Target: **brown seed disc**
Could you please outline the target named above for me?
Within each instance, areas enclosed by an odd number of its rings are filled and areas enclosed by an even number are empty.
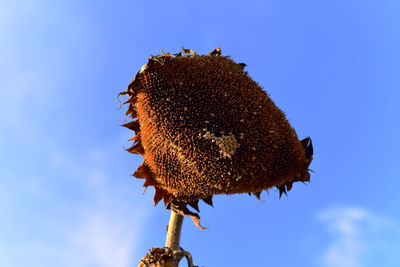
[[[146,185],[153,185],[156,189],[155,201],[165,200],[182,205],[188,203],[197,210],[197,200],[202,199],[212,204],[211,197],[216,194],[253,193],[258,199],[261,192],[274,186],[280,190],[280,194],[290,190],[294,181],[309,181],[308,167],[312,159],[312,147],[310,138],[299,141],[295,130],[291,127],[282,111],[274,104],[265,91],[243,70],[244,63],[236,64],[231,58],[220,56],[221,51],[217,49],[208,55],[195,55],[191,49],[188,56],[166,54],[152,57],[137,75],[123,94],[129,95],[127,116],[137,117],[136,121],[124,125],[136,132],[137,136],[133,145],[128,151],[141,154],[145,159],[139,171],[141,177],[146,172]]]

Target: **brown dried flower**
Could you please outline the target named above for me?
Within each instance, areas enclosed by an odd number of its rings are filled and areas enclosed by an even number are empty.
[[[169,207],[184,215],[191,215],[198,224],[198,215],[188,210],[186,203],[198,211],[198,200],[202,199],[212,206],[212,196],[216,194],[253,193],[258,199],[262,191],[275,186],[279,189],[281,195],[292,188],[292,182],[308,182],[310,178],[308,166],[312,160],[313,151],[310,137],[299,142],[296,132],[290,125],[282,112],[256,82],[252,80],[244,69],[245,64],[235,62],[228,57],[221,56],[221,50],[218,48],[207,55],[197,55],[191,50],[183,49],[184,55],[164,53],[158,56],[152,56],[137,74],[123,94],[127,94],[129,107],[126,116],[136,119],[123,125],[136,133],[131,140],[135,142],[127,151],[140,154],[145,158],[135,173],[135,177],[145,179],[143,187],[154,186],[155,190],[154,201],[156,205],[161,199]]]

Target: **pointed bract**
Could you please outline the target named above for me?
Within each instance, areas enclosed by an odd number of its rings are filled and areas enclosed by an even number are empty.
[[[198,202],[200,201],[197,200],[195,201],[188,202],[188,204],[192,207],[198,212],[200,212],[199,209]]]
[[[139,121],[137,120],[133,121],[132,121],[128,123],[122,125],[122,126],[134,131],[136,135],[139,132],[140,128]]]
[[[286,190],[285,185],[283,185],[278,187],[277,187],[279,191],[279,200],[281,198],[282,194],[285,194],[287,197],[287,193]]]
[[[140,141],[138,142],[137,142],[129,148],[125,150],[127,150],[127,151],[133,154],[139,154],[144,155],[144,149]]]
[[[292,187],[293,182],[292,184],[292,182],[288,182],[286,185],[287,191],[290,191]]]
[[[254,196],[259,200],[261,201],[260,197],[261,193],[261,191],[259,192],[253,192]]]
[[[129,141],[140,141],[140,133],[136,135],[128,140]]]
[[[132,119],[133,119],[137,117],[137,113],[135,108],[131,105],[133,104],[130,104],[128,109],[125,115],[125,118],[129,116],[129,114]]]
[[[205,203],[211,206],[213,206],[212,196],[208,196],[210,197],[202,198],[202,199]]]
[[[139,178],[145,178],[150,177],[150,174],[149,169],[146,163],[145,162],[144,160],[141,165],[138,168],[133,175],[134,177]]]
[[[154,201],[154,206],[156,206],[163,197],[164,196],[163,191],[163,190],[157,187],[157,186],[153,187],[155,188]]]
[[[312,141],[310,137],[308,137],[302,140],[301,141],[302,144],[304,149],[305,149],[307,157],[310,158],[312,158],[313,154],[313,150]]]
[[[151,179],[152,178],[146,177],[145,184],[144,182],[143,187],[153,186],[157,184]]]
[[[167,206],[170,202],[172,198],[169,194],[166,194],[163,199],[164,203],[164,206]]]

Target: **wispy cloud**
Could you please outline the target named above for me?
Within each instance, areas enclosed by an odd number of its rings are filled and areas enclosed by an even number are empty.
[[[326,210],[318,214],[317,218],[319,222],[323,223],[330,236],[328,245],[323,253],[319,263],[323,266],[330,267],[350,267],[375,266],[372,262],[373,258],[379,258],[379,262],[400,262],[400,258],[394,254],[389,253],[396,247],[400,249],[400,236],[399,225],[384,216],[375,214],[368,210],[360,207],[334,207]]]
[[[333,208],[325,211],[319,214],[318,219],[322,222],[326,224],[328,230],[332,233],[336,235],[336,237],[326,250],[323,256],[322,261],[325,266],[334,267],[332,266],[353,267],[360,267],[362,255],[365,251],[365,245],[358,239],[359,231],[359,223],[366,219],[366,214],[364,210],[357,208]]]
[[[141,213],[141,217],[128,224],[126,218],[112,214],[107,214],[102,211],[88,213],[82,222],[71,228],[69,231],[50,229],[54,236],[45,238],[32,240],[26,239],[20,241],[16,240],[5,242],[0,241],[0,261],[3,266],[67,266],[84,267],[88,266],[111,267],[126,267],[134,265],[135,249],[146,218],[146,214]]]
[[[72,87],[65,86],[66,80],[79,85],[79,67],[90,61],[78,56],[92,50],[90,46],[96,42],[96,32],[88,17],[72,4],[54,5],[47,1],[23,1],[6,1],[0,10],[0,43],[2,43],[0,67],[0,149],[3,153],[0,162],[0,265],[17,267],[72,266],[126,267],[135,265],[136,248],[149,214],[123,190],[128,172],[118,180],[116,172],[120,167],[118,156],[124,138],[115,137],[110,133],[99,146],[84,140],[68,140],[64,137],[89,130],[77,127],[72,124],[54,131],[57,126],[68,124],[67,117],[79,107],[72,101],[67,105],[63,100],[72,93]],[[112,127],[115,123],[103,118]],[[88,88],[74,89],[87,92]]]
[[[143,226],[144,225],[137,225],[138,220],[136,220],[135,225],[128,225],[127,221],[122,218],[115,218],[106,214],[97,213],[99,214],[91,214],[81,228],[71,235],[70,240],[71,249],[70,247],[71,258],[80,259],[71,266],[88,266],[92,265],[99,266],[105,266],[126,267],[131,266],[133,253],[138,240],[138,236]]]

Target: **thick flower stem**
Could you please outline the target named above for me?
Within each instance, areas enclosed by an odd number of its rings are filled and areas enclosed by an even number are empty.
[[[180,249],[180,237],[183,220],[183,216],[176,213],[175,211],[171,210],[170,220],[169,222],[167,236],[166,240],[166,244],[165,246],[173,250],[174,251],[176,251]]]
[[[192,260],[190,253],[180,249],[180,237],[183,220],[183,216],[178,214],[174,211],[171,210],[171,214],[167,232],[166,245],[162,248],[155,248],[151,249],[147,255],[140,261],[138,267],[178,267],[180,260],[184,257],[186,257],[189,266],[193,267]]]

